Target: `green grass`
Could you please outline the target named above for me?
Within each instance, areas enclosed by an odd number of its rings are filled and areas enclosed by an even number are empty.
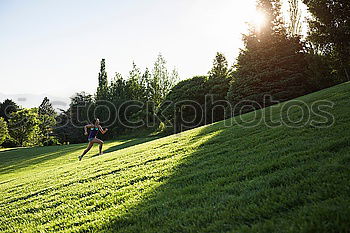
[[[92,231],[135,232],[350,232],[350,84],[347,83],[300,98],[309,105],[319,100],[328,100],[336,103],[330,111],[335,117],[333,126],[329,128],[320,128],[301,122],[294,128],[283,126],[271,128],[262,123],[248,129],[237,124],[227,127],[221,122],[159,139],[153,137],[109,142],[105,145],[107,152],[104,156],[97,156],[97,146],[79,163],[77,157],[86,145],[75,145],[34,148],[22,148],[0,151],[0,232],[39,232],[52,231],[75,232]],[[279,105],[255,113],[260,114],[264,112],[275,121],[286,114]],[[289,113],[289,118],[297,120],[301,113],[300,109],[293,108]],[[242,120],[252,120],[255,112],[243,115]],[[323,120],[320,116],[311,113],[310,120]]]

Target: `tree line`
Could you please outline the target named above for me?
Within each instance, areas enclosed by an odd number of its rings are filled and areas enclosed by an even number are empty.
[[[98,86],[95,95],[86,94],[85,92],[78,93],[72,97],[69,109],[64,111],[58,115],[58,122],[53,133],[62,141],[67,141],[73,143],[82,142],[86,140],[85,136],[81,134],[81,128],[95,118],[99,118],[102,124],[110,129],[105,138],[112,138],[122,134],[126,134],[135,128],[140,129],[138,122],[149,122],[148,126],[153,125],[152,129],[156,129],[157,122],[154,116],[160,105],[164,100],[169,91],[175,86],[179,79],[177,69],[168,69],[166,59],[160,53],[150,71],[147,67],[142,73],[134,62],[127,78],[122,77],[121,73],[116,73],[110,83],[107,76],[105,59],[102,59],[100,70],[98,77]]]
[[[288,100],[350,80],[350,13],[350,2],[346,0],[289,0],[289,18],[288,22],[283,18],[280,0],[257,0],[257,9],[265,14],[266,22],[260,28],[250,25],[249,32],[243,35],[244,46],[241,50],[235,63],[230,66],[222,53],[217,53],[207,75],[198,76],[180,81],[176,69],[169,69],[163,56],[159,54],[151,70],[147,68],[142,72],[134,62],[131,70],[126,78],[117,72],[109,82],[106,70],[106,61],[102,58],[98,79],[98,86],[94,95],[81,92],[74,95],[67,110],[63,110],[57,115],[46,97],[38,108],[22,109],[9,99],[0,104],[0,146],[14,146],[47,145],[63,143],[79,143],[86,140],[81,131],[81,127],[97,117],[111,129],[106,139],[138,130],[147,130],[168,133],[180,132],[184,130],[207,124],[268,106],[274,103]],[[301,36],[300,2],[305,4],[311,16],[308,20],[308,32],[305,38]]]
[[[29,146],[41,145],[46,146],[59,144],[58,139],[52,135],[53,128],[56,124],[56,113],[48,99],[45,97],[40,106],[35,108],[28,109],[19,107],[14,101],[7,99],[0,103],[0,146],[6,147]]]

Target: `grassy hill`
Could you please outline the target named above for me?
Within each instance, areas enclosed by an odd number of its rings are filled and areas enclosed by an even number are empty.
[[[53,147],[23,148],[0,151],[0,231],[9,232],[56,231],[71,232],[92,231],[137,232],[350,232],[350,84],[346,83],[290,102],[246,114],[241,117],[158,139],[153,137],[109,142],[105,144],[106,152],[103,156],[97,156],[97,146],[79,163],[77,159],[86,144]],[[319,99],[334,102],[333,107],[320,107]],[[288,120],[297,122],[301,115],[309,112],[311,105],[313,111],[299,122],[287,124]],[[321,117],[321,112],[328,110],[334,117]],[[282,120],[284,124],[273,127],[266,126]],[[294,104],[301,106],[290,108],[287,115],[287,106]]]

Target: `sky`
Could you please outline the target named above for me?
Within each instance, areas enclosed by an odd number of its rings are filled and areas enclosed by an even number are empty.
[[[239,51],[243,46],[241,34],[246,32],[248,27],[246,23],[256,19],[255,0],[122,0],[6,0],[0,0],[0,93],[7,95],[16,94],[27,94],[47,95],[67,98],[77,92],[85,91],[93,95],[97,86],[97,80],[101,59],[105,57],[108,78],[112,79],[116,71],[127,77],[133,61],[143,71],[147,66],[151,69],[158,54],[161,53],[167,61],[169,69],[176,68],[181,79],[191,78],[195,75],[205,75],[211,67],[216,52],[222,52],[227,58],[230,65],[235,61]]]

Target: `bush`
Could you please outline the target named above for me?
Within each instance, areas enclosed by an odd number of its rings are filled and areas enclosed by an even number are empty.
[[[175,132],[178,132],[195,127],[205,124],[203,113],[204,106],[205,102],[205,96],[209,91],[208,81],[208,77],[204,76],[198,76],[190,79],[184,80],[177,84],[170,92],[161,106],[157,114],[160,119],[166,124],[170,123],[174,128]],[[191,105],[196,108],[189,107]]]
[[[13,138],[9,136],[9,137],[6,138],[2,145],[2,147],[6,148],[10,148],[19,147],[20,145],[18,141]]]
[[[48,139],[43,142],[43,146],[49,146],[60,145],[60,143],[56,137],[50,136]]]
[[[316,91],[333,86],[342,82],[341,78],[339,78],[339,76],[332,67],[332,63],[331,58],[327,57],[326,56],[317,54],[313,51],[310,52],[312,53],[307,54],[306,58],[308,66],[308,68],[307,72],[309,84],[312,91]]]

